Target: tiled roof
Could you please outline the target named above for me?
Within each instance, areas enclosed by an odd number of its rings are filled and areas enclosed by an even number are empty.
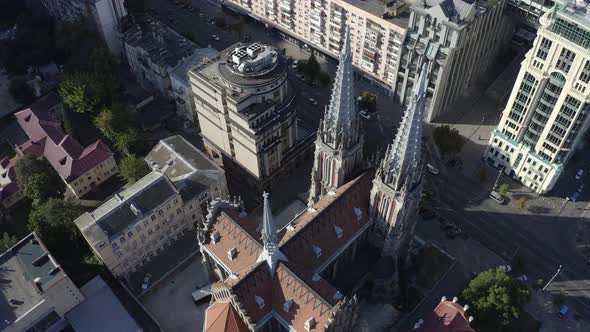
[[[18,191],[18,187],[16,183],[16,178],[14,166],[19,158],[20,157],[16,156],[11,159],[6,157],[0,160],[0,201],[8,197]]]
[[[441,301],[434,310],[428,319],[426,320],[418,331],[423,332],[477,332],[469,326],[469,321],[465,314],[464,309],[460,304],[449,301]]]
[[[85,148],[71,136],[64,133],[61,127],[61,122],[57,116],[52,110],[62,103],[58,95],[51,93],[34,102],[25,110],[15,113],[18,123],[26,133],[30,140],[17,147],[19,154],[29,154],[37,157],[44,156],[52,166],[67,183],[71,182],[112,156],[110,149],[100,140]]]
[[[206,312],[206,319],[205,332],[245,332],[249,331],[230,303],[215,303],[209,307]]]
[[[334,195],[324,197],[314,205],[315,212],[304,212],[279,233],[279,248],[287,258],[287,262],[279,264],[275,273],[271,274],[266,264],[256,262],[262,250],[256,222],[240,215],[234,210],[222,210],[211,226],[210,235],[217,234],[215,243],[211,241],[205,245],[207,251],[235,275],[224,281],[237,296],[241,308],[254,324],[259,322],[272,311],[298,331],[302,331],[306,320],[313,317],[319,331],[328,320],[332,307],[337,304],[341,297],[337,290],[325,280],[317,275],[320,269],[328,265],[333,257],[337,256],[363,232],[370,224],[367,209],[373,173],[365,173],[337,189]],[[293,301],[291,309],[285,312],[283,305],[289,298]],[[237,254],[232,260],[226,253],[232,248],[236,248]],[[321,255],[317,258],[313,248],[314,244],[321,249]],[[259,305],[262,299],[265,305]]]

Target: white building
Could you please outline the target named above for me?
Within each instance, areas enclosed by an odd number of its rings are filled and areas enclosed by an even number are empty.
[[[124,0],[41,0],[42,3],[52,17],[65,21],[75,21],[84,17],[91,18],[97,29],[104,39],[109,49],[113,54],[118,55],[121,53],[121,47],[117,32],[119,20],[128,14],[124,5]]]
[[[2,275],[2,284],[0,288],[3,304],[0,308],[0,331],[5,332],[40,331],[60,331],[69,325],[63,316],[73,308],[84,301],[84,297],[80,291],[66,274],[35,233],[31,233],[1,255],[0,260]]]
[[[578,5],[574,2],[557,1],[554,8],[540,18],[540,27],[532,49],[527,53],[508,102],[498,126],[492,133],[484,158],[492,164],[539,193],[544,193],[552,189],[567,162],[572,155],[590,124],[588,119],[590,91],[590,17],[585,4]]]
[[[225,196],[227,192],[224,173],[217,165],[180,136],[173,136],[159,142],[146,158],[153,171],[132,185],[117,194],[90,213],[85,213],[76,219],[75,223],[97,256],[116,277],[127,277],[139,267],[148,262],[164,248],[172,244],[188,230],[193,229],[205,211],[206,202],[212,197]]]
[[[188,73],[192,67],[197,65],[202,62],[205,62],[214,57],[219,53],[213,48],[202,48],[196,50],[194,54],[189,58],[185,59],[170,71],[171,96],[175,101],[177,112],[177,114],[194,123],[196,116],[196,111],[194,98],[191,94],[190,82],[189,80]]]
[[[425,62],[428,66],[428,88],[426,92],[426,121],[430,122],[437,117],[454,102],[468,91],[491,67],[505,42],[510,40],[511,26],[509,19],[503,13],[504,1],[425,0],[416,2],[411,8],[411,14],[407,33],[396,78],[393,86],[398,99],[404,104],[412,94],[413,84],[418,76],[418,72]]]
[[[399,55],[403,42],[409,15],[408,6],[403,2],[389,3],[379,0],[321,0],[317,1],[303,0],[288,1],[284,0],[227,0],[226,4],[267,24],[278,29],[287,35],[291,36],[316,49],[335,58],[338,58],[344,37],[345,27],[349,27],[351,38],[351,46],[353,53],[353,65],[362,70],[366,77],[380,83],[389,90],[394,81]]]

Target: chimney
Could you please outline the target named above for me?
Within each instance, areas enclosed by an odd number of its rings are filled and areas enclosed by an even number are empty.
[[[413,329],[416,330],[420,328],[424,322],[423,319],[420,319],[414,324]]]
[[[474,319],[474,317],[473,316],[469,316],[468,320],[470,324],[471,323],[472,323]]]
[[[453,303],[457,303],[459,299],[457,298],[459,297],[454,296],[456,297],[453,297],[452,301]]]
[[[443,302],[447,300],[446,296],[444,296],[441,298],[441,302]]]
[[[471,307],[470,306],[466,304],[467,305],[464,305],[463,309],[464,313],[468,311],[467,310]]]

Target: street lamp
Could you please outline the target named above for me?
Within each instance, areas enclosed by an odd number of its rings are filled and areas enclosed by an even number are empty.
[[[546,289],[550,284],[556,277],[560,272],[562,268],[562,265],[560,265],[558,269],[551,279],[548,282],[542,289],[542,290],[546,290]]]

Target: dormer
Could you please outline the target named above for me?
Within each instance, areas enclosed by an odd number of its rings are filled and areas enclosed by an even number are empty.
[[[293,300],[289,298],[289,299],[286,300],[283,305],[283,309],[285,312],[289,312],[293,304]]]
[[[310,317],[310,318],[306,320],[304,324],[304,329],[305,327],[306,331],[310,331],[315,327],[316,323],[315,319],[314,317]]]
[[[322,251],[320,247],[316,245],[312,245],[312,249],[315,256],[317,258],[321,257],[322,253]]]
[[[264,299],[260,296],[256,295],[255,297],[255,301],[260,309],[264,308],[265,304],[265,303]]]
[[[29,122],[31,119],[31,114],[30,114],[28,115],[24,118],[24,120],[25,122]]]
[[[234,247],[232,247],[232,248],[228,250],[227,255],[230,260],[233,260],[237,255],[237,249]]]
[[[67,158],[65,155],[64,157],[59,160],[59,164],[63,166],[66,164]]]
[[[215,231],[215,232],[211,234],[210,239],[211,237],[211,242],[212,244],[216,244],[220,239],[220,235],[218,231]]]
[[[336,234],[337,238],[341,238],[343,234],[343,229],[340,227],[336,225],[334,225],[334,230]]]
[[[354,206],[353,211],[357,219],[357,221],[361,221],[363,213],[362,215],[362,213],[361,209],[357,207],[355,207]]]

